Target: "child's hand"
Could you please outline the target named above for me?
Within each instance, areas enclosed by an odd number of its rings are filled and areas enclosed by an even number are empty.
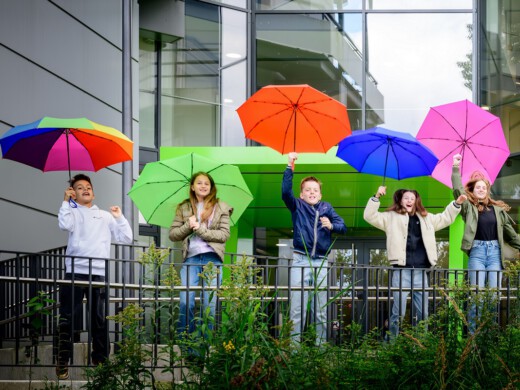
[[[194,215],[192,215],[188,220],[190,228],[194,230],[197,230],[200,226],[199,222],[197,221],[197,217]]]
[[[65,191],[64,196],[64,201],[68,201],[72,198],[74,200],[76,199],[76,195],[75,191],[72,187],[68,187]]]
[[[386,186],[380,186],[377,191],[375,195],[376,198],[380,198],[382,196],[386,195]]]
[[[455,166],[459,166],[461,162],[462,158],[461,154],[455,154],[453,157],[453,165]]]
[[[461,205],[467,200],[467,196],[464,194],[461,195],[457,198],[455,202],[459,205]]]
[[[289,165],[293,165],[295,161],[298,157],[298,153],[294,152],[290,152],[288,155],[288,163]]]
[[[109,210],[110,210],[110,212],[114,218],[118,218],[122,216],[122,212],[119,206],[111,206]]]
[[[328,217],[320,217],[320,221],[321,221],[323,227],[328,229],[331,230],[333,229],[333,226],[331,222]]]

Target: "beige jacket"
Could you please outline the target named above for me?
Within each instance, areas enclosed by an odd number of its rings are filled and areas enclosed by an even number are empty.
[[[225,244],[230,235],[230,213],[231,207],[224,202],[220,201],[215,205],[215,209],[211,223],[208,227],[201,225],[201,227],[195,231],[190,228],[188,220],[194,213],[190,203],[185,201],[179,205],[176,214],[169,231],[169,237],[171,241],[183,241],[183,257],[185,260],[188,250],[189,238],[192,234],[196,234],[210,245],[224,262],[224,256]]]
[[[392,211],[378,212],[380,202],[375,198],[370,198],[364,212],[364,219],[373,226],[385,232],[387,237],[386,241],[388,261],[393,265],[406,266],[406,249],[408,230],[409,216]],[[436,265],[438,259],[436,243],[435,232],[449,226],[460,212],[461,208],[455,206],[455,202],[451,202],[442,213],[436,214],[429,213],[424,217],[418,215],[421,227],[421,232],[429,262],[432,266]]]

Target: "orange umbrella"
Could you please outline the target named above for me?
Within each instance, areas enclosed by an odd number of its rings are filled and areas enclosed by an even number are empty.
[[[291,152],[326,152],[346,137],[352,133],[345,105],[308,85],[271,85],[262,88],[254,94],[236,110],[242,123],[246,138],[253,140],[270,147],[283,154]]]

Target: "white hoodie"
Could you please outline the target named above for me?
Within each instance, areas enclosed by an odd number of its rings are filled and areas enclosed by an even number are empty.
[[[92,274],[104,276],[106,260],[100,260],[110,258],[111,241],[124,244],[131,244],[133,239],[133,234],[130,226],[124,215],[116,219],[108,212],[100,209],[95,205],[89,208],[78,204],[76,208],[72,208],[67,201],[63,201],[59,211],[58,220],[60,229],[69,232],[68,244],[66,254],[73,257],[75,256],[88,257],[86,258],[74,258],[74,273],[81,274],[89,274],[89,258],[102,258],[100,259],[92,260]],[[71,261],[71,257],[66,257],[66,273],[72,273]]]

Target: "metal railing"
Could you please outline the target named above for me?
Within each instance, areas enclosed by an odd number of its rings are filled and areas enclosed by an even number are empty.
[[[42,253],[27,253],[0,251],[0,348],[11,347],[18,351],[29,345],[36,330],[39,343],[56,345],[57,323],[60,306],[59,292],[61,287],[67,284],[85,288],[88,296],[94,288],[105,288],[107,292],[105,312],[109,315],[117,314],[130,303],[135,303],[142,307],[163,305],[170,314],[165,321],[158,316],[159,323],[148,329],[152,334],[154,343],[161,344],[170,336],[164,329],[175,327],[178,314],[179,292],[203,292],[207,290],[219,290],[222,286],[220,282],[214,287],[192,286],[185,287],[171,283],[163,284],[173,263],[178,271],[182,265],[181,253],[173,248],[161,266],[134,261],[147,251],[147,247],[135,246],[126,247],[114,246],[113,258],[106,260],[106,277],[104,282],[66,280],[64,265],[65,259],[64,248]],[[337,263],[329,263],[325,265],[326,278],[319,285],[293,285],[291,280],[294,270],[289,260],[263,256],[246,256],[250,259],[249,266],[256,271],[251,274],[251,290],[260,286],[268,291],[260,300],[273,336],[277,337],[282,322],[287,321],[292,296],[302,300],[302,307],[306,307],[302,293],[307,293],[311,296],[320,292],[326,295],[326,337],[330,342],[341,343],[350,324],[357,323],[365,333],[378,328],[382,338],[386,334],[395,294],[409,293],[405,321],[413,324],[419,319],[412,303],[414,292],[423,293],[423,309],[432,316],[446,301],[454,284],[464,283],[468,276],[468,271],[444,269],[413,269],[412,273],[418,273],[424,276],[422,285],[409,288],[404,287],[402,283],[392,286],[392,273],[400,274],[405,270],[401,268],[363,266]],[[517,301],[519,280],[505,277],[500,288],[497,320],[501,326],[509,321],[512,306]],[[86,319],[90,310],[88,299],[85,308],[74,332],[76,340],[88,343],[90,351],[92,337]],[[50,315],[43,315],[31,313],[28,303],[42,291],[50,302],[45,308]],[[111,344],[122,339],[122,331],[118,324],[109,322],[107,337]],[[232,263],[222,266],[224,284],[229,275],[230,269],[243,255],[228,254]],[[226,320],[221,317],[223,298],[216,293],[216,323]],[[36,314],[41,320],[37,329],[31,324]],[[130,252],[132,259],[122,258],[122,254]],[[197,293],[196,304],[200,307],[200,299]],[[145,321],[151,313],[144,311]],[[303,267],[296,272],[305,272]]]

